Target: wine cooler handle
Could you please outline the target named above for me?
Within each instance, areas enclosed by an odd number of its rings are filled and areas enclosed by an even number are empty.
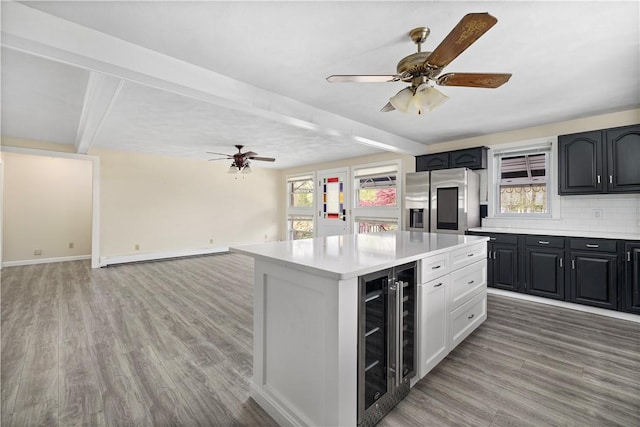
[[[396,317],[397,321],[395,345],[395,363],[396,367],[395,378],[395,383],[396,387],[400,385],[402,380],[403,366],[402,367],[403,359],[403,347],[402,349],[403,336],[402,332],[404,327],[404,320],[402,315],[403,311],[402,305],[404,297],[404,284],[401,280],[395,283],[397,287],[396,306]]]
[[[397,360],[395,357],[397,349],[397,335],[399,319],[397,313],[398,299],[398,282],[394,280],[389,280],[389,314],[388,318],[389,320],[388,324],[389,338],[392,345],[389,363],[388,364],[388,377],[391,382],[395,377],[399,368],[396,366]]]

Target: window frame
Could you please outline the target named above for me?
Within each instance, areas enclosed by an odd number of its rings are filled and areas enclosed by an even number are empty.
[[[488,218],[507,219],[556,219],[560,217],[560,203],[556,188],[557,184],[557,137],[534,140],[522,141],[490,147],[488,155],[489,165],[489,174],[491,181],[488,186]],[[520,155],[546,153],[545,168],[545,177],[547,200],[547,213],[500,213],[500,190],[501,178],[500,174],[501,158]]]
[[[312,225],[313,229],[312,233],[312,237],[315,237],[317,233],[317,224],[315,215],[316,207],[316,182],[317,180],[315,172],[310,172],[301,174],[287,175],[285,178],[286,210],[285,220],[286,240],[293,240],[293,231],[290,227],[290,221],[295,217],[310,217],[312,220]],[[296,207],[291,205],[291,199],[290,183],[297,181],[300,181],[310,179],[312,183],[311,187],[313,192],[312,195],[312,206],[308,207]]]
[[[351,213],[351,224],[354,235],[358,233],[358,223],[365,220],[396,223],[398,230],[402,230],[402,183],[403,179],[402,170],[402,164],[400,160],[390,160],[381,162],[353,165],[351,168],[352,204]],[[377,173],[364,173],[365,171],[373,169],[383,169],[388,168],[390,174],[395,173],[396,206],[358,206],[358,192],[360,188],[359,181],[362,177],[381,175],[385,173],[384,171]]]

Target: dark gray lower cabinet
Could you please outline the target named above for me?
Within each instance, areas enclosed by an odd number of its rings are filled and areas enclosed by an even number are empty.
[[[514,244],[498,243],[491,243],[489,246],[489,254],[492,258],[488,260],[488,286],[513,291],[518,291],[518,246]]]
[[[525,247],[525,266],[524,291],[528,294],[555,299],[564,300],[565,296],[564,250],[562,249]]]
[[[640,314],[640,243],[625,243],[625,271],[626,275],[625,300],[625,305],[626,311],[634,313]]]
[[[570,300],[573,302],[603,308],[616,310],[618,308],[617,297],[618,255],[590,252],[570,252],[571,267],[570,280]]]

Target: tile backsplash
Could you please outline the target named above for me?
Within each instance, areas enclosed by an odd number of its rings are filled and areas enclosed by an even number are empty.
[[[584,231],[640,233],[640,194],[607,194],[601,195],[567,196],[560,197],[560,218],[548,219],[528,219],[497,217],[482,219],[482,226],[487,227],[514,228],[533,228],[555,230],[571,230]]]

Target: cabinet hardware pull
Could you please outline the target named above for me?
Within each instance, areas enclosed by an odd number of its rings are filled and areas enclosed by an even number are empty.
[[[468,317],[469,320],[473,318],[474,316],[474,314],[472,314],[469,316]]]
[[[613,184],[613,179],[612,175],[609,175],[609,183],[612,184]]]
[[[496,257],[497,251],[494,250],[493,253],[493,258],[495,261]]]
[[[563,266],[563,259],[561,258],[559,258],[559,265],[561,269]]]
[[[586,244],[586,247],[591,248],[597,248],[600,246],[597,244]]]
[[[572,269],[576,270],[574,269],[576,268],[575,266],[575,260],[573,260],[571,261],[572,265]]]
[[[467,283],[469,284],[473,284],[474,282],[474,280],[472,280]]]
[[[601,183],[601,179],[600,175],[597,175],[597,183],[599,184]]]
[[[441,265],[437,265],[437,266],[432,267],[433,270],[441,268]]]
[[[630,263],[631,259],[631,253],[629,250],[627,253],[627,261],[629,261]]]
[[[442,286],[444,284],[441,282],[433,286],[435,288]]]
[[[494,237],[490,237],[489,239],[490,241],[494,241],[497,239]]]
[[[545,241],[539,240],[538,243],[543,245],[547,245],[551,242],[548,241]]]
[[[470,257],[474,255],[473,253],[470,253],[466,256]]]

